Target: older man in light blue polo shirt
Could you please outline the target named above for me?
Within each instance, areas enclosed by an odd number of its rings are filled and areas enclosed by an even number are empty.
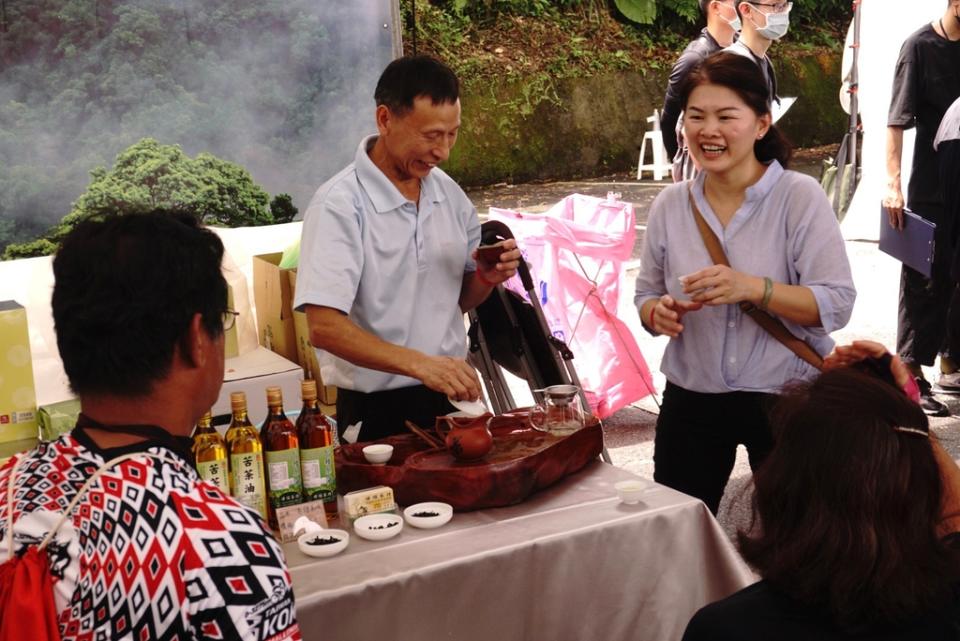
[[[495,286],[515,274],[520,254],[513,239],[506,242],[498,263],[477,265],[475,252],[480,240],[480,225],[475,208],[452,179],[435,166],[447,159],[460,127],[459,83],[450,69],[433,58],[418,56],[399,58],[386,67],[375,90],[377,134],[361,141],[354,162],[322,186],[312,200],[304,218],[295,308],[306,310],[313,346],[333,356],[332,371],[325,370],[326,383],[338,386],[337,415],[340,428],[361,422],[360,440],[373,440],[404,431],[404,420],[431,425],[436,416],[454,410],[447,399],[477,399],[482,391],[475,371],[466,362],[466,338],[462,314],[484,300]]]

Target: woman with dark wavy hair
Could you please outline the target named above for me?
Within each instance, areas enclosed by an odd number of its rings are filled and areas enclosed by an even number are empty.
[[[880,639],[909,641],[960,639],[960,519],[957,512],[960,470],[929,432],[927,418],[918,403],[919,395],[907,368],[879,344],[861,341],[839,349],[827,359],[828,370],[813,382],[796,385],[782,396],[775,409],[776,445],[754,476],[753,519],[750,531],[738,534],[741,554],[762,575],[762,581],[699,611],[689,624],[683,641]]]
[[[670,336],[660,368],[668,379],[656,428],[654,480],[701,499],[716,514],[740,444],[746,445],[752,468],[758,465],[773,444],[766,412],[785,383],[815,376],[817,370],[764,330],[743,308],[749,304],[779,318],[790,331],[824,355],[834,346],[829,333],[845,326],[850,317],[856,296],[845,248],[833,210],[819,184],[809,176],[787,170],[791,147],[771,122],[769,88],[753,60],[725,51],[709,57],[690,73],[682,87],[685,138],[701,171],[695,179],[667,187],[655,200],[648,221],[634,302],[649,332]],[[723,247],[729,266],[712,259],[701,236],[698,215]]]

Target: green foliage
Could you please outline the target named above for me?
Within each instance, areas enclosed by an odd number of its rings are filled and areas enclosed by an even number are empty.
[[[0,0],[0,220],[14,221],[14,228],[0,227],[0,246],[37,237],[63,218],[89,182],[91,167],[109,165],[117,154],[145,137],[176,143],[200,165],[204,151],[240,164],[272,193],[289,192],[293,202],[303,207],[320,184],[351,160],[360,137],[372,131],[372,86],[392,55],[389,31],[381,27],[389,21],[389,3],[329,0]],[[199,186],[209,192],[204,202],[237,201],[241,195],[219,191],[218,182]],[[204,213],[226,225],[223,205]]]
[[[283,193],[275,196],[270,203],[270,211],[273,217],[275,223],[285,223],[293,221],[299,210],[293,205],[292,198],[289,194]]]
[[[615,0],[616,7],[625,17],[635,22],[642,24],[652,24],[656,18],[657,12],[657,5],[655,0]]]
[[[57,245],[53,242],[45,238],[41,238],[21,244],[9,244],[5,249],[2,256],[3,260],[9,260],[32,257],[50,255],[56,251]]]
[[[178,145],[165,145],[147,137],[120,153],[111,170],[99,167],[91,171],[91,182],[86,190],[77,200],[69,213],[41,239],[21,244],[11,244],[6,247],[3,258],[15,258],[50,254],[70,230],[84,220],[140,213],[159,208],[194,213],[206,224],[233,226],[255,226],[275,223],[267,193],[255,183],[244,168],[206,153],[199,153],[194,159],[187,156]],[[297,213],[289,195],[282,194],[273,200],[280,214],[291,217]]]

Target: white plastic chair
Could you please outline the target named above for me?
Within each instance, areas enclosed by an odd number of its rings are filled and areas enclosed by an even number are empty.
[[[640,150],[637,173],[637,180],[642,180],[643,171],[650,171],[653,175],[654,180],[659,181],[666,177],[671,176],[672,166],[666,155],[666,151],[663,145],[662,136],[660,128],[660,116],[656,109],[652,116],[647,118],[648,122],[652,123],[652,129],[644,133]],[[652,158],[650,163],[645,163],[648,142],[649,142]]]

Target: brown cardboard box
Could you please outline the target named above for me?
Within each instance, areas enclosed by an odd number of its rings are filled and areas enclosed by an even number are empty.
[[[15,441],[38,438],[37,408],[28,325],[25,307],[11,300],[0,302],[0,442]]]
[[[318,384],[318,393],[321,404],[331,406],[336,405],[336,387],[323,384],[315,349],[310,342],[310,333],[305,312],[293,311],[296,342],[300,363],[304,369],[305,377],[316,380]],[[292,268],[288,273],[291,299],[295,293],[297,270]]]
[[[239,356],[238,323],[236,317],[233,324],[230,329],[225,332],[224,337],[224,346],[225,358],[233,358]],[[236,310],[233,292],[233,288],[228,284],[228,290],[227,307],[231,310]]]
[[[299,363],[299,358],[292,314],[292,291],[289,278],[285,272],[291,271],[279,269],[282,252],[254,256],[252,260],[253,268],[254,290],[259,344],[291,361]]]

